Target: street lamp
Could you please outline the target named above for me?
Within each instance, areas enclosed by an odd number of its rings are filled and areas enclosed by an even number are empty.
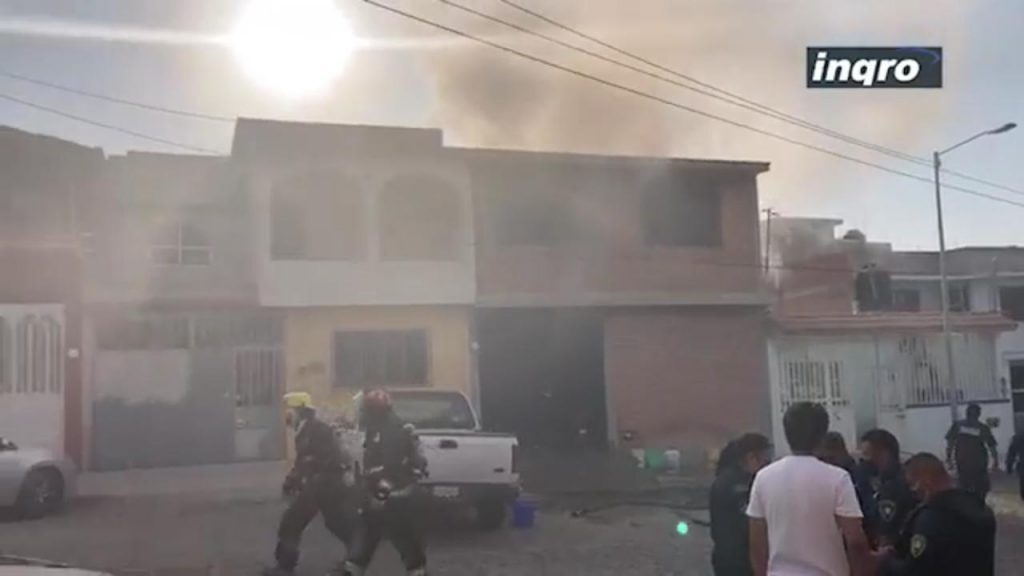
[[[1001,134],[1014,129],[1017,125],[1011,122],[990,130],[980,132],[952,146],[940,151],[933,152],[933,161],[939,245],[939,263],[942,321],[942,325],[950,399],[949,400],[952,422],[956,423],[958,419],[958,407],[957,386],[954,370],[952,339],[949,316],[949,293],[946,269],[946,254],[940,178],[941,156],[984,136]]]

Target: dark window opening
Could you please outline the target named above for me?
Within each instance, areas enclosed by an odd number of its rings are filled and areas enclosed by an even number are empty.
[[[379,386],[428,386],[428,358],[429,340],[426,330],[406,331],[352,331],[336,332],[333,339],[334,388],[361,388]]]
[[[1000,308],[1003,313],[1014,320],[1019,321],[1024,321],[1024,286],[1015,286],[1013,287],[1004,287],[1000,288],[999,296],[1000,300]]]
[[[530,190],[524,182],[524,188],[503,190],[493,196],[494,216],[494,231],[496,242],[501,245],[512,246],[554,246],[562,243],[565,233],[571,228],[570,205],[568,195],[564,191],[550,190]]]
[[[897,289],[893,291],[893,309],[902,312],[917,312],[921,311],[921,294],[919,290],[915,289]]]
[[[708,178],[686,178],[670,174],[648,186],[645,193],[643,214],[646,240],[649,245],[662,246],[684,246],[707,247],[720,246],[722,242],[721,219],[721,201],[718,187]]]
[[[970,307],[969,288],[965,285],[950,285],[948,289],[949,291],[949,310],[952,312],[970,312]]]

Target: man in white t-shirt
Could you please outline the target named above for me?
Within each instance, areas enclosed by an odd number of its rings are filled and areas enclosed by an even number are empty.
[[[785,432],[792,454],[760,470],[754,480],[747,512],[750,521],[750,554],[755,576],[831,576],[866,575],[874,573],[869,545],[862,527],[862,512],[849,474],[844,470],[818,460],[815,454],[828,432],[829,418],[823,407],[812,403],[797,403],[789,408],[784,417]]]

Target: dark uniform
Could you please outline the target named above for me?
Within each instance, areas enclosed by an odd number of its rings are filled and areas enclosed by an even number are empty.
[[[1014,437],[1006,455],[1006,469],[1007,473],[1017,472],[1019,481],[1020,497],[1024,501],[1024,433],[1017,433]]]
[[[989,427],[980,421],[963,420],[953,425],[947,433],[946,438],[948,442],[952,442],[959,486],[964,489],[977,494],[984,499],[990,490],[989,465],[989,450],[996,451],[996,441]]]
[[[996,522],[994,514],[977,495],[961,489],[952,489],[936,495],[913,511],[908,519],[908,523],[895,548],[895,553],[882,561],[881,572],[882,576],[994,576],[994,561]]]
[[[875,514],[872,530],[873,539],[880,545],[887,545],[895,542],[899,539],[909,514],[918,506],[919,502],[909,487],[905,477],[903,467],[897,464],[889,469],[868,477],[872,489]]]
[[[351,462],[339,447],[333,431],[328,424],[309,416],[301,421],[295,435],[295,464],[285,481],[284,490],[292,499],[280,522],[275,557],[279,569],[293,571],[298,562],[301,537],[305,529],[318,513],[322,516],[325,524],[331,533],[348,546],[351,539],[352,528],[355,523],[356,510],[346,476],[351,471]]]
[[[392,412],[380,426],[367,430],[363,460],[363,479],[366,495],[363,503],[361,520],[355,534],[347,563],[364,572],[371,562],[382,537],[388,535],[399,553],[405,566],[410,573],[424,573],[427,559],[416,512],[416,484],[419,476],[425,473],[426,463],[420,452],[418,441],[412,426],[406,425]]]
[[[753,476],[735,465],[721,470],[712,484],[710,495],[710,511],[711,537],[713,542],[712,565],[716,576],[753,576],[749,555],[749,530],[746,512]]]

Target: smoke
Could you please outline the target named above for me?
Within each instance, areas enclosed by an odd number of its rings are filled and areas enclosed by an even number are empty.
[[[969,49],[967,29],[971,4],[946,0],[843,3],[797,0],[787,2],[736,0],[644,1],[589,0],[572,3],[519,0],[526,6],[659,63],[777,109],[856,137],[901,150],[918,151],[953,101],[947,90],[808,90],[805,86],[805,47],[812,45],[942,45],[948,54],[962,54]],[[836,160],[759,135],[609,88],[472,42],[462,42],[458,46],[432,52],[426,62],[435,86],[435,120],[460,145],[621,154],[690,156],[771,161],[774,186],[789,193],[822,193],[821,182],[835,179]],[[884,158],[617,67],[611,66],[523,35],[509,41],[509,30],[432,1],[418,0],[401,7],[481,36],[501,35],[502,43],[678,102],[805,141],[876,161]],[[604,50],[517,12],[495,0],[457,0],[481,10],[598,51]],[[957,78],[956,60],[944,63],[947,85]],[[626,58],[604,51],[609,57]]]

